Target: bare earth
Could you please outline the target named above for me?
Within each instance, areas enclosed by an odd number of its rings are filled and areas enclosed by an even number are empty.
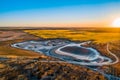
[[[37,53],[32,51],[19,49],[11,47],[10,45],[14,43],[30,40],[37,40],[42,38],[40,38],[26,33],[21,30],[20,32],[19,30],[3,31],[1,29],[0,34],[0,80],[107,80],[104,76],[97,72],[87,68],[83,66],[80,66],[67,63],[49,63],[50,60],[55,61],[59,61],[59,59],[57,59],[50,57],[43,55],[45,54]],[[49,61],[47,62],[43,62],[45,61]]]
[[[11,31],[0,31],[0,41],[4,41],[11,40],[18,39],[23,36],[26,34],[18,31],[17,32]]]

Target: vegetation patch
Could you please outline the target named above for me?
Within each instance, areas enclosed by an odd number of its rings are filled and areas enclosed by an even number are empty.
[[[77,30],[73,29],[75,30],[67,29],[60,29],[56,30],[58,29],[54,30],[51,29],[47,30],[27,30],[23,31],[26,32],[30,34],[32,34],[39,37],[47,39],[54,38],[63,38],[75,41],[83,41],[92,40],[96,43],[105,43],[112,42],[120,40],[120,29],[114,29],[116,28],[110,29],[103,29],[99,28],[101,29],[80,29]],[[97,32],[95,31],[97,30]]]

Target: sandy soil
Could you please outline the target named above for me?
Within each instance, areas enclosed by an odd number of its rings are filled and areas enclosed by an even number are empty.
[[[0,64],[0,69],[4,68],[5,67],[7,66],[1,63]]]
[[[18,39],[23,36],[25,35],[25,33],[17,31],[0,31],[0,41],[5,41],[9,40]]]
[[[9,57],[13,56],[11,57],[22,56],[31,56],[29,57],[33,56],[31,57],[40,56],[40,54],[30,51],[26,51],[21,49],[13,48],[12,49],[11,44],[24,41],[29,40],[37,40],[41,38],[39,38],[34,36],[26,33],[22,31],[17,30],[13,30],[9,31],[11,30],[6,30],[4,31],[0,30],[0,56],[1,56],[5,57],[4,56]]]

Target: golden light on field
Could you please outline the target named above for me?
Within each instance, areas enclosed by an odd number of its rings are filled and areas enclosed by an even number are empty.
[[[90,30],[92,29],[80,30],[82,29],[74,30],[61,29],[51,30],[27,30],[23,31],[33,35],[46,39],[58,38],[67,39],[75,41],[86,41],[91,40],[97,43],[102,43],[115,42],[120,41],[119,36],[119,29],[113,28],[111,32],[111,29],[106,29],[102,28],[104,29],[98,29],[94,30],[96,29]]]
[[[112,27],[119,27],[120,29],[120,18],[115,19],[112,23]]]

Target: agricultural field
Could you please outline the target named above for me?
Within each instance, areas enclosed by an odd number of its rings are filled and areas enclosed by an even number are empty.
[[[97,28],[93,29],[64,29],[58,30],[60,29],[56,30],[58,29],[52,30],[27,30],[23,31],[33,35],[43,38],[47,39],[54,38],[62,38],[71,40],[76,41],[85,41],[90,40],[95,42],[96,43],[106,43],[111,42],[120,41],[120,30],[119,28],[115,28],[111,29],[107,28],[103,29],[104,28],[100,29],[102,28],[95,29]]]

